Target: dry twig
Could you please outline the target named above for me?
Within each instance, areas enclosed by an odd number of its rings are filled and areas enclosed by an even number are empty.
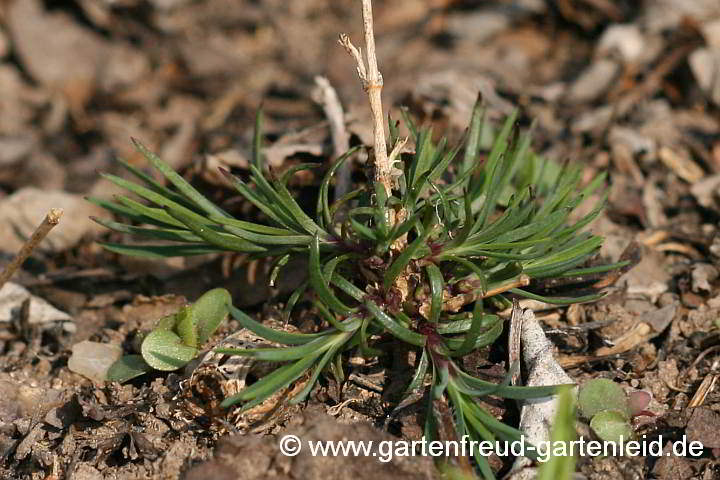
[[[58,224],[63,212],[61,208],[52,208],[46,216],[43,221],[36,229],[11,262],[3,271],[0,275],[0,289],[12,276],[42,240],[46,237],[50,230]]]
[[[374,159],[375,181],[383,185],[388,196],[391,195],[394,182],[392,160],[398,157],[407,140],[398,140],[389,159],[388,155],[384,127],[384,118],[381,99],[381,92],[383,84],[383,79],[378,69],[375,48],[371,0],[362,0],[362,12],[366,49],[367,67],[362,56],[362,52],[354,46],[346,34],[341,34],[338,41],[354,59],[357,65],[357,73],[368,96],[372,114],[374,137]],[[390,224],[394,224],[405,220],[407,215],[405,209],[401,208],[397,211],[388,208],[386,214]],[[407,233],[395,240],[390,248],[394,252],[402,252],[407,244]],[[398,276],[396,284],[400,291],[403,301],[407,296],[407,292],[402,285],[407,276],[407,272]]]
[[[373,118],[375,169],[375,180],[383,184],[389,196],[392,188],[391,167],[389,163],[384,128],[384,119],[381,98],[381,92],[383,84],[383,79],[378,69],[375,48],[371,0],[362,0],[362,12],[366,47],[367,67],[362,57],[362,52],[354,46],[346,34],[340,34],[339,42],[356,61],[358,75],[368,96]]]
[[[332,86],[327,78],[322,76],[316,76],[315,81],[317,88],[313,93],[313,98],[323,109],[323,111],[328,120],[333,147],[333,158],[336,160],[349,149],[350,143],[350,135],[346,128],[344,116],[344,112],[336,91]],[[340,167],[336,175],[335,198],[340,198],[350,190],[350,174],[351,170],[347,163]]]

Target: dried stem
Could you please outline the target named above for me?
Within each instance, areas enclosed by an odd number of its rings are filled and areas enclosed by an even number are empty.
[[[375,46],[371,0],[362,0],[362,11],[365,41],[367,52],[367,68],[362,57],[361,51],[354,46],[347,35],[341,33],[339,42],[356,61],[358,75],[362,82],[364,90],[367,92],[373,118],[375,166],[375,181],[382,183],[389,196],[392,188],[391,168],[388,158],[384,127],[384,119],[381,98],[381,92],[383,84],[383,79],[378,69]]]
[[[458,312],[463,306],[476,301],[482,298],[488,298],[505,292],[514,288],[523,287],[530,284],[530,277],[524,274],[522,274],[517,277],[486,292],[479,290],[469,293],[461,294],[453,297],[443,303],[443,311]]]
[[[21,248],[19,252],[7,267],[3,271],[0,275],[0,289],[12,276],[42,240],[46,237],[50,230],[58,224],[64,210],[57,208],[52,208],[46,216],[43,221],[35,230],[31,236]]]
[[[517,385],[520,378],[520,372],[519,368],[513,371],[514,366],[520,363],[521,357],[521,343],[522,329],[523,311],[520,307],[517,299],[513,299],[512,313],[510,323],[508,338],[508,358],[511,371],[511,385]]]
[[[321,105],[329,123],[330,132],[333,144],[333,157],[335,161],[350,148],[350,135],[346,128],[343,108],[336,91],[326,77],[316,76],[315,81],[317,87],[313,93],[313,97],[316,102]],[[336,174],[335,198],[341,197],[350,190],[351,184],[349,162],[339,168]]]

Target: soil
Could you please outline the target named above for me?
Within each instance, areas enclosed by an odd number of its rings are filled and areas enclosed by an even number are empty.
[[[335,157],[333,131],[318,98],[316,75],[326,76],[344,107],[349,144],[373,145],[368,106],[351,59],[336,43],[339,32],[362,39],[359,2],[353,0],[5,0],[0,2],[0,209],[0,262],[6,264],[50,207],[64,206],[65,218],[12,279],[34,297],[0,298],[0,479],[279,479],[368,478],[424,479],[438,477],[428,457],[398,457],[385,464],[372,457],[283,457],[277,439],[291,432],[304,440],[421,438],[425,414],[422,401],[388,417],[409,375],[413,352],[399,351],[373,362],[353,362],[343,386],[324,379],[303,406],[260,432],[245,432],[214,417],[188,413],[182,398],[183,372],[149,374],[122,385],[91,380],[67,369],[73,345],[85,340],[116,344],[128,352],[137,333],[212,287],[229,288],[235,304],[262,321],[273,319],[307,271],[302,263],[287,266],[276,287],[269,287],[270,264],[229,254],[155,261],[125,258],[103,250],[95,240],[125,241],[130,238],[98,228],[88,216],[110,216],[82,200],[85,195],[107,198],[118,192],[97,171],[122,174],[115,157],[144,169],[148,163],[133,149],[130,137],[139,138],[211,198],[239,218],[252,218],[257,212],[240,200],[218,172],[218,166],[246,176],[256,110],[263,105],[268,162],[277,173],[301,162],[329,163]],[[578,383],[600,377],[652,394],[648,416],[637,417],[636,434],[651,439],[700,441],[704,448],[702,457],[580,458],[578,469],[585,479],[720,479],[720,386],[720,232],[720,8],[716,0],[558,0],[395,0],[374,2],[378,55],[385,85],[382,98],[394,119],[404,104],[420,123],[432,122],[453,141],[461,137],[479,91],[494,122],[519,107],[522,126],[534,125],[533,147],[545,157],[582,163],[588,177],[607,170],[610,188],[609,206],[591,228],[606,239],[600,258],[613,261],[630,252],[638,265],[621,277],[604,280],[608,295],[598,302],[565,308],[532,306],[557,348],[556,358]],[[506,337],[495,346],[462,359],[467,370],[496,380],[506,370]],[[322,172],[294,176],[292,189],[310,209]],[[518,422],[514,403],[492,402],[487,407],[507,422]],[[493,469],[504,475],[514,459],[492,458]],[[315,320],[307,310],[292,321],[300,329]],[[360,159],[352,169],[350,181],[360,180],[365,169]],[[231,321],[216,336],[215,341],[239,328]]]

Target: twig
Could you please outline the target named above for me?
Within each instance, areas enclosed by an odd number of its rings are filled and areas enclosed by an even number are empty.
[[[483,298],[488,298],[505,292],[514,288],[523,287],[530,284],[530,278],[524,274],[518,275],[518,277],[511,279],[506,283],[500,285],[486,292],[483,292],[479,289],[473,292],[457,295],[443,302],[442,311],[458,312],[463,306]]]
[[[710,373],[705,376],[703,380],[687,406],[687,408],[693,408],[701,406],[705,401],[710,392],[713,390],[716,384],[718,376],[714,373]]]
[[[315,101],[322,106],[324,113],[328,120],[333,147],[333,159],[335,160],[349,149],[350,136],[346,128],[344,117],[344,112],[336,91],[332,86],[327,78],[322,76],[315,76],[315,82],[317,86],[313,96]],[[350,176],[351,170],[347,161],[344,166],[340,166],[336,174],[335,198],[340,198],[350,190]]]
[[[11,262],[3,271],[0,275],[0,289],[12,276],[42,240],[46,237],[50,230],[58,224],[63,212],[61,208],[52,208],[46,216],[43,221],[36,229]]]
[[[368,96],[373,119],[375,164],[375,180],[383,185],[390,196],[392,187],[391,168],[389,163],[384,128],[384,119],[381,98],[381,92],[383,84],[382,76],[378,70],[375,46],[371,0],[362,0],[362,11],[365,41],[367,52],[367,68],[362,57],[361,51],[354,46],[346,34],[340,34],[339,42],[356,61],[358,75]]]

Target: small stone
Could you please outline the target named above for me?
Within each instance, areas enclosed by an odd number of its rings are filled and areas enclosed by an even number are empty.
[[[641,58],[647,46],[642,34],[638,25],[634,24],[615,24],[608,27],[602,35],[597,48],[601,51],[617,51],[625,62],[629,63],[636,62]]]
[[[94,342],[85,340],[76,344],[72,348],[72,354],[68,362],[68,368],[72,371],[82,375],[94,381],[101,382],[105,381],[107,372],[111,365],[121,357],[123,352],[121,347],[116,345]]]
[[[668,444],[665,449],[662,456],[660,457],[653,468],[652,472],[661,480],[667,480],[683,478],[691,478],[693,474],[693,470],[688,460],[682,457],[674,456],[675,455],[669,456],[670,445]]]
[[[708,408],[703,407],[699,407],[694,410],[690,419],[687,424],[686,433],[688,441],[698,441],[706,448],[720,448],[720,440],[717,435],[718,430],[720,430],[720,414]]]
[[[692,285],[692,290],[697,293],[702,292],[709,292],[712,290],[711,283],[715,281],[720,274],[717,268],[710,264],[706,263],[700,263],[695,265],[694,265],[691,273]]]

